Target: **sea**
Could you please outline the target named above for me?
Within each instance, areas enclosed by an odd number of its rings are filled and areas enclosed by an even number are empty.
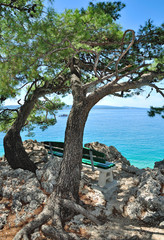
[[[148,117],[148,109],[144,108],[121,107],[99,106],[95,106],[90,112],[88,119],[86,123],[83,142],[85,143],[98,142],[105,144],[108,146],[114,146],[123,156],[129,160],[131,164],[139,168],[147,168],[145,167],[153,168],[156,161],[160,161],[164,159],[164,119],[158,115],[154,117]],[[57,123],[44,131],[43,131],[36,127],[34,131],[35,135],[34,137],[27,137],[27,132],[22,132],[21,135],[23,140],[30,139],[41,141],[64,141],[65,130],[66,126],[67,118],[70,111],[70,107],[58,111],[56,115],[57,119]],[[3,138],[5,134],[1,132],[0,135],[0,156],[4,155],[3,142]]]

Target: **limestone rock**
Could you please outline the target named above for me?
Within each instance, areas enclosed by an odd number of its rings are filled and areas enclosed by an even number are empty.
[[[163,175],[164,175],[164,158],[162,161],[158,161],[154,163],[154,168],[156,168],[160,170]]]
[[[162,228],[164,228],[164,221],[163,221],[158,225]]]
[[[158,161],[154,163],[154,168],[163,168],[164,170],[164,158],[162,161]]]
[[[8,214],[5,213],[1,215],[0,218],[0,231],[2,229],[7,222],[7,220]]]
[[[100,142],[95,142],[91,143],[85,144],[86,147],[97,150],[98,151],[102,152],[106,154],[107,158],[108,161],[111,162],[117,163],[118,162],[122,164],[130,166],[130,162],[124,157],[121,154],[114,146],[109,146],[109,147],[104,144],[98,143]]]
[[[164,200],[164,184],[163,161],[160,165],[156,164],[154,169],[147,168],[145,169],[139,169],[133,166],[112,146],[109,147],[97,142],[85,145],[103,152],[107,155],[108,160],[116,163],[116,170],[114,170],[114,179],[117,180],[117,185],[104,191],[96,185],[98,174],[96,171],[92,172],[87,169],[83,168],[83,172],[80,185],[80,200],[84,202],[87,210],[91,213],[96,215],[105,224],[101,226],[96,226],[83,216],[79,214],[67,223],[66,229],[82,235],[82,239],[100,240],[111,239],[151,239],[151,234],[153,230],[148,231],[139,227],[144,222],[147,226],[150,224],[157,227],[161,230],[161,236],[163,236]],[[45,204],[48,197],[54,189],[60,169],[61,159],[56,157],[53,159],[47,155],[47,152],[42,144],[32,140],[24,141],[24,145],[31,159],[37,163],[38,169],[36,175],[26,170],[19,169],[13,170],[4,159],[0,161],[0,226],[1,230],[7,223],[8,215],[11,213],[16,215],[15,222],[16,227],[21,222],[25,222],[35,211],[39,212]],[[41,237],[38,229],[30,237],[34,240]],[[136,224],[136,229],[131,226],[132,222]]]
[[[36,175],[38,179],[41,183],[42,188],[48,193],[50,194],[53,190],[56,184],[56,180],[57,180],[60,168],[61,160],[61,158],[56,157],[52,159],[51,159],[46,163],[45,164],[41,170],[38,169],[36,172]]]
[[[44,144],[40,143],[35,140],[34,141],[32,140],[25,140],[23,143],[25,149],[29,156],[32,162],[33,161],[35,163],[42,162],[46,162],[48,160],[47,157],[47,151],[44,146]]]

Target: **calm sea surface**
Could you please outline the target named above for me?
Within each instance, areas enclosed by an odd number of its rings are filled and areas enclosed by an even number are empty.
[[[164,120],[159,116],[152,118],[148,117],[147,113],[147,109],[137,108],[94,108],[90,113],[86,125],[84,135],[84,144],[86,143],[98,141],[98,142],[103,143],[109,146],[112,145],[116,147],[122,154],[125,157],[134,165],[140,168],[148,167],[153,168],[155,161],[159,161],[164,159]],[[38,128],[35,129],[35,137],[31,138],[39,141],[44,141],[48,140],[55,141],[63,141],[67,117],[61,117],[58,115],[64,114],[68,114],[70,110],[69,109],[65,109],[58,112],[57,117],[57,124],[43,132]],[[0,156],[4,155],[3,154],[3,140],[4,134],[0,132]],[[22,136],[23,140],[28,139],[23,131]]]

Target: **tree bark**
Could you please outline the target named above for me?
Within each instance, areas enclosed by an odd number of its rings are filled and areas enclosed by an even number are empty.
[[[61,86],[55,86],[51,83],[45,82],[45,84],[41,87],[35,89],[29,96],[27,100],[25,96],[25,101],[24,103],[19,110],[17,118],[9,130],[4,138],[4,144],[5,156],[10,166],[14,169],[20,168],[34,172],[37,170],[36,166],[29,158],[23,146],[22,140],[20,134],[20,132],[25,124],[28,117],[35,105],[39,98],[40,97],[46,95],[44,94],[49,94],[57,92],[64,88],[64,83],[61,83]]]
[[[65,135],[65,139],[64,152],[63,159],[59,176],[58,183],[57,191],[59,195],[63,198],[75,200],[77,203],[79,200],[79,196],[78,196],[80,180],[81,178],[82,159],[83,139],[83,134],[85,125],[89,111],[84,105],[84,104],[79,105],[75,103],[72,107],[67,123],[67,125]]]
[[[14,169],[20,168],[25,170],[29,170],[30,171],[35,172],[37,168],[35,164],[29,159],[28,155],[25,150],[23,146],[22,140],[20,134],[20,132],[14,130],[16,129],[12,128],[7,132],[7,133],[4,139],[4,142],[5,156],[10,166]]]
[[[77,202],[79,201],[79,195],[78,195],[81,176],[82,160],[83,138],[84,129],[86,121],[88,116],[89,110],[89,105],[86,99],[86,91],[84,91],[81,81],[81,74],[80,70],[76,64],[74,64],[74,59],[70,67],[71,71],[71,84],[73,99],[73,105],[71,110],[67,121],[67,125],[65,133],[64,149],[63,160],[61,166],[58,182],[57,193],[60,197],[73,200]]]
[[[4,138],[4,144],[5,156],[10,166],[14,169],[20,168],[34,172],[37,170],[36,166],[29,158],[23,146],[22,140],[20,134],[20,132],[26,121],[38,98],[37,94],[36,96],[31,98],[31,99],[26,101],[21,107],[18,113],[18,116],[16,120],[8,131],[5,137]]]
[[[134,81],[127,81],[114,84],[111,82],[101,87],[100,87],[91,93],[87,96],[87,101],[93,104],[91,105],[94,106],[95,104],[106,96],[112,94],[122,91],[126,91],[134,89],[138,89],[145,86],[151,86],[151,84],[154,80],[156,78],[160,76],[161,77],[163,77],[164,76],[164,72],[159,73],[151,72],[150,73],[144,74],[138,80]]]

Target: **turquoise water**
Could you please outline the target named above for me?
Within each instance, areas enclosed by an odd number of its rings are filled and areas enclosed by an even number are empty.
[[[137,108],[96,108],[91,110],[86,125],[84,135],[84,143],[93,142],[97,141],[105,144],[109,146],[112,145],[116,147],[122,154],[125,157],[134,165],[140,168],[148,167],[153,168],[155,161],[159,161],[164,159],[164,120],[159,116],[152,118],[148,117],[147,113],[147,109]],[[35,133],[35,137],[31,138],[39,141],[43,141],[47,140],[56,141],[63,141],[67,117],[59,117],[59,115],[64,114],[68,114],[70,110],[68,109],[59,111],[57,115],[57,123],[54,127],[49,127],[46,131],[42,132],[40,129],[36,128]],[[3,155],[3,148],[2,143],[4,134],[0,132],[0,155]],[[23,140],[28,139],[25,135],[25,133],[22,133]]]

